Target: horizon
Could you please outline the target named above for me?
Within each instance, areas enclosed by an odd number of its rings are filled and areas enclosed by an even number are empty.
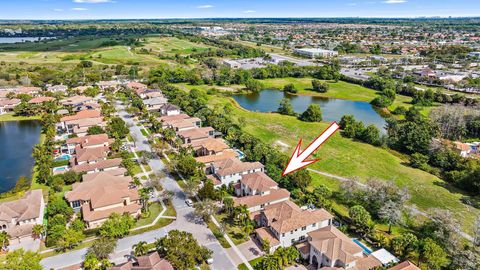
[[[322,1],[302,0],[293,1],[281,0],[244,1],[240,0],[232,0],[225,2],[218,0],[182,0],[171,3],[161,1],[145,0],[132,1],[126,0],[22,0],[13,2],[2,3],[2,9],[6,15],[0,16],[0,21],[11,20],[111,20],[127,18],[131,20],[166,19],[214,19],[225,18],[246,19],[269,18],[374,18],[382,19],[391,18],[409,19],[420,18],[468,18],[480,16],[480,2],[473,0],[448,0],[444,1],[428,0],[339,0],[334,3]]]

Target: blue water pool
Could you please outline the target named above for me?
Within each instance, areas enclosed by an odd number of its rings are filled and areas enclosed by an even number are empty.
[[[65,166],[61,167],[59,167],[53,168],[53,172],[60,172],[68,170],[67,169],[67,167]]]
[[[237,149],[235,149],[235,151],[238,155],[239,160],[240,159],[243,159],[245,156],[245,154],[241,151]]]
[[[56,158],[55,160],[59,161],[60,160],[70,160],[70,156],[71,157],[69,154],[66,154],[62,155]]]
[[[352,239],[353,243],[354,242],[363,249],[363,252],[367,255],[371,254],[372,252],[372,250],[366,246],[357,239]]]

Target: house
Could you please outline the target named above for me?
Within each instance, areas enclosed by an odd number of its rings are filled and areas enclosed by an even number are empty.
[[[157,120],[162,124],[162,128],[172,128],[172,124],[178,121],[179,121],[190,118],[190,116],[182,113],[182,114],[173,115],[167,116],[158,117]]]
[[[157,251],[153,253],[135,258],[136,262],[129,261],[129,262],[122,264],[117,266],[107,267],[107,270],[174,270],[174,269],[170,262],[165,259],[161,258]]]
[[[122,214],[127,213],[136,218],[140,215],[141,207],[140,197],[137,188],[132,185],[133,180],[129,177],[121,176],[114,176],[108,173],[101,172],[88,179],[90,180],[72,184],[72,191],[66,192],[65,197],[71,207],[77,212],[81,211],[83,220],[84,220],[88,229],[100,227],[103,222],[107,220],[110,215],[114,213]]]
[[[148,90],[139,94],[140,98],[144,99],[148,99],[160,97],[163,97],[163,95],[161,91],[159,90]]]
[[[423,69],[418,71],[414,71],[413,74],[418,76],[421,77],[436,77],[436,73],[430,68],[425,68]]]
[[[243,65],[237,61],[233,60],[225,60],[221,63],[223,63],[223,65],[227,66],[232,69],[237,69],[241,67]]]
[[[153,97],[155,98],[150,98],[143,101],[143,102],[145,106],[148,111],[160,111],[161,107],[169,101],[166,98],[162,97]]]
[[[277,183],[269,177],[263,172],[256,172],[251,174],[243,175],[239,184],[237,184],[235,191],[238,197],[234,199],[235,206],[246,205],[251,213],[263,210],[266,206],[289,200],[291,194],[285,189],[279,188]]]
[[[243,162],[236,158],[230,158],[228,159],[222,160],[212,163],[209,169],[212,174],[219,180],[216,184],[218,186],[223,184],[228,186],[231,183],[235,184],[241,180],[243,175],[250,174],[248,173],[263,172],[265,167],[259,162]]]
[[[197,128],[195,124],[191,122],[187,121],[178,122],[173,124],[173,128],[177,131],[177,136],[181,139],[184,144],[189,144],[196,141],[208,139],[209,137],[213,137],[215,134],[215,130],[211,127],[207,127]],[[192,118],[191,121],[195,121],[198,119]]]
[[[127,88],[136,91],[138,95],[140,91],[141,92],[142,92],[147,90],[148,86],[144,84],[137,82],[128,82],[126,86]],[[138,93],[137,90],[140,90]]]
[[[208,164],[209,167],[212,163],[213,163],[232,158],[237,158],[239,154],[235,151],[231,149],[228,149],[221,152],[217,153],[213,155],[209,155],[196,157],[195,158],[196,161],[204,164]]]
[[[47,87],[47,91],[52,92],[59,92],[64,93],[68,90],[68,86],[61,84],[60,85],[56,85],[50,86]]]
[[[331,225],[333,216],[327,211],[323,209],[308,209],[304,210],[291,201],[287,200],[282,202],[269,205],[258,213],[251,213],[258,225],[263,226],[255,231],[260,241],[269,240],[271,251],[279,247],[287,247],[298,243],[305,242],[309,233],[314,231]]]
[[[32,105],[42,104],[46,102],[50,102],[55,100],[56,99],[52,97],[48,97],[44,96],[46,97],[37,97],[33,98],[27,102],[29,103],[27,104],[34,104]]]
[[[111,90],[115,91],[119,89],[122,85],[122,83],[118,81],[101,81],[97,83],[97,85],[102,91],[107,90]]]
[[[0,98],[0,115],[3,114],[11,112],[13,112],[15,107],[21,103],[21,101],[20,99],[16,99]]]
[[[80,106],[86,103],[92,102],[93,100],[93,98],[85,96],[77,95],[75,96],[69,97],[61,100],[60,103],[62,105],[66,107],[73,107]]]
[[[93,87],[94,86],[90,86],[86,85],[88,86],[78,86],[72,89],[75,93],[77,93],[81,94],[87,90],[88,89]]]
[[[76,126],[78,128],[80,125],[84,127],[90,125],[94,125],[93,123],[99,124],[99,123],[103,122],[103,117],[102,117],[100,112],[96,110],[82,110],[73,115],[67,116],[62,117],[58,126],[57,127],[63,131],[69,134],[73,133],[73,130]],[[89,123],[80,121],[78,120],[83,120],[86,119],[90,119]]]
[[[103,147],[107,147],[112,143],[113,139],[109,139],[107,134],[97,134],[95,135],[87,135],[89,136],[71,138],[67,139],[65,144],[61,147],[61,152],[64,153],[70,154],[74,154],[77,149],[77,145],[81,148],[90,148]]]
[[[9,244],[17,244],[25,240],[32,240],[32,230],[35,225],[39,224],[43,224],[43,219],[45,211],[45,204],[42,191],[41,189],[26,191],[25,194],[22,198],[14,201],[6,202],[0,204],[0,231],[6,231],[11,238]]]
[[[113,159],[102,159],[95,161],[87,162],[80,164],[79,164],[72,166],[72,170],[77,173],[87,173],[87,174],[106,171],[115,170],[119,169],[123,160],[120,158],[115,158]]]
[[[78,145],[75,150],[75,154],[70,160],[70,164],[73,168],[73,166],[84,164],[87,163],[94,163],[102,160],[106,160],[110,149],[108,146],[99,147],[91,148],[83,148],[82,149],[80,145]]]
[[[454,142],[453,143],[453,150],[460,155],[460,156],[465,158],[469,156],[472,151],[472,149],[470,145],[468,144],[456,141]]]
[[[403,262],[398,264],[388,269],[389,270],[419,270],[421,269],[409,261],[405,261]]]
[[[195,152],[195,156],[200,156],[217,155],[222,153],[226,150],[230,149],[230,148],[223,140],[215,138],[208,137],[208,138],[201,140],[195,140],[188,144],[184,145],[185,146],[191,146]]]
[[[171,104],[168,103],[161,106],[160,111],[161,115],[167,116],[178,115],[181,113],[180,109],[178,106]]]
[[[39,94],[42,90],[40,87],[29,87],[21,86],[23,87],[19,87],[14,90],[15,94],[27,94],[31,96],[35,96]]]

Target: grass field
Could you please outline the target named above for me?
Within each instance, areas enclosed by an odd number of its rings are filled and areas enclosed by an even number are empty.
[[[475,218],[480,214],[479,210],[464,204],[459,200],[465,195],[442,180],[423,171],[406,166],[408,159],[399,153],[352,140],[343,137],[337,133],[313,155],[321,161],[309,166],[313,169],[345,177],[359,177],[359,181],[365,181],[371,177],[394,182],[401,187],[406,187],[411,195],[410,204],[427,213],[434,208],[448,209],[452,211],[467,232],[471,232]],[[209,99],[210,105],[223,105],[229,102],[235,105],[233,115],[245,119],[244,130],[265,142],[271,145],[278,145],[279,141],[290,146],[283,149],[289,156],[301,137],[305,143],[311,141],[327,127],[329,123],[308,123],[300,121],[295,118],[272,113],[265,113],[251,112],[240,108],[233,99],[215,96]],[[314,174],[313,186],[323,183],[338,191],[339,181]]]
[[[172,55],[178,54],[183,55],[190,54],[194,52],[201,52],[206,50],[211,47],[204,44],[194,43],[187,40],[180,39],[175,37],[148,37],[145,42],[146,44],[142,47],[148,50],[152,49],[152,52],[165,54]]]
[[[4,114],[0,115],[0,122],[16,121],[35,120],[40,120],[40,116],[16,116],[12,113],[6,113],[8,114]]]

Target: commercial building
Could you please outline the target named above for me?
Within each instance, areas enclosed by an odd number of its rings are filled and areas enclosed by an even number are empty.
[[[313,59],[314,58],[329,58],[333,57],[338,56],[338,52],[332,50],[328,50],[319,48],[302,48],[300,49],[295,49],[294,52],[296,54]]]

